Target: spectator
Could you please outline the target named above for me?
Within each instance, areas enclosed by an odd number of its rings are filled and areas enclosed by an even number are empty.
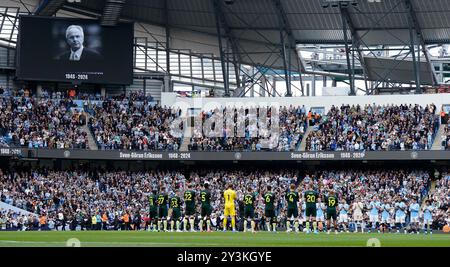
[[[260,151],[264,150],[283,151],[293,151],[297,150],[306,131],[306,115],[303,108],[290,106],[288,107],[280,107],[278,111],[279,115],[279,121],[278,140],[272,139],[276,142],[265,142],[262,140],[271,137],[267,134],[270,129],[269,125],[263,128],[260,123],[257,123],[259,119],[263,120],[262,112],[267,112],[266,117],[271,120],[272,108],[251,107],[249,108],[239,107],[217,109],[206,112],[202,111],[198,119],[202,122],[197,124],[188,146],[189,150],[194,151],[200,150],[205,151]],[[216,133],[216,138],[203,130],[205,122],[215,114],[219,114],[220,117],[225,118],[231,113],[236,126],[232,129],[227,129],[227,123],[224,119],[223,129],[223,133]],[[241,115],[243,118],[238,119]]]
[[[102,149],[117,149],[140,150],[162,150],[175,151],[179,149],[182,139],[178,137],[173,137],[170,133],[170,124],[181,115],[181,111],[154,106],[145,101],[139,104],[130,100],[124,100],[122,101],[103,101],[101,105],[97,105],[93,107],[94,115],[89,122],[89,126],[95,137],[98,145]]]
[[[360,151],[369,150],[373,151],[384,150],[426,150],[431,149],[435,132],[437,128],[434,105],[429,105],[424,108],[418,105],[399,105],[378,106],[374,105],[358,106],[343,105],[339,108],[332,106],[330,110],[324,118],[322,123],[307,137],[307,141],[306,149],[312,151],[320,151],[324,150],[339,151]]]

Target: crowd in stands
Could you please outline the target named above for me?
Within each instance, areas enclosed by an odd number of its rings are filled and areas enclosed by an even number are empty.
[[[43,89],[40,96],[42,98],[58,99],[58,100],[62,99],[66,99],[68,98],[73,100],[98,101],[111,100],[118,101],[122,101],[128,99],[131,101],[144,101],[153,102],[153,96],[145,95],[143,91],[123,93],[122,94],[107,96],[103,96],[99,93],[85,92],[77,92],[74,88],[66,90],[53,90],[51,91]],[[19,93],[18,92],[19,96],[24,96],[26,93]]]
[[[312,151],[357,151],[400,150],[426,150],[431,148],[438,125],[438,116],[435,115],[436,111],[436,106],[432,104],[425,107],[418,105],[390,105],[382,106],[373,104],[364,106],[356,105],[343,105],[340,107],[333,106],[323,118],[321,122],[316,124],[314,130],[307,138],[307,142],[306,149]]]
[[[446,150],[450,150],[450,115],[447,111],[447,114],[443,109],[441,112],[440,118],[441,116],[441,124],[444,125],[444,131],[441,136],[441,145],[442,149]]]
[[[25,230],[23,229],[32,230],[39,230],[39,217],[32,214],[26,215],[22,213],[16,212],[12,210],[0,210],[0,230]],[[54,230],[54,225],[50,225],[51,228],[52,226]]]
[[[437,181],[435,191],[429,195],[430,202],[437,208],[433,212],[434,221],[435,227],[440,229],[445,225],[450,225],[450,172],[444,172],[441,179]]]
[[[225,108],[221,109],[217,108],[207,112],[202,111],[200,115],[200,119],[202,123],[195,125],[193,135],[188,146],[188,150],[195,151],[260,151],[264,150],[277,151],[292,151],[297,150],[307,129],[306,118],[307,115],[305,107],[283,106],[278,109],[279,123],[277,130],[278,136],[270,135],[271,128],[272,108],[259,108],[253,107],[247,108],[241,107]],[[214,135],[204,131],[204,125],[206,120],[217,114],[223,119],[223,132],[214,133]],[[225,118],[229,116],[233,118],[233,122],[236,126],[231,128]],[[259,124],[258,120],[263,121],[264,127]],[[268,112],[263,117],[262,112]],[[222,130],[218,127],[219,131]]]
[[[296,170],[195,170],[187,177],[182,172],[169,171],[128,172],[122,171],[108,172],[52,171],[10,172],[0,171],[0,195],[1,201],[36,214],[36,216],[25,216],[14,212],[2,211],[0,218],[0,229],[7,224],[8,229],[22,229],[11,227],[24,221],[28,223],[27,229],[33,229],[38,223],[42,229],[55,229],[63,225],[68,229],[137,229],[148,229],[149,215],[148,195],[154,190],[164,186],[169,196],[173,196],[177,191],[184,192],[188,182],[194,183],[194,190],[199,191],[205,182],[209,183],[212,196],[213,219],[219,228],[223,209],[223,192],[227,184],[232,183],[239,197],[238,217],[242,218],[242,198],[249,186],[260,196],[265,193],[267,186],[271,185],[276,196],[276,214],[282,223],[286,210],[287,204],[284,197],[288,186],[293,183],[298,185],[301,192],[305,190],[305,186],[312,183],[322,199],[328,190],[332,189],[337,192],[338,199],[343,200],[350,206],[356,202],[363,202],[364,220],[369,226],[369,215],[373,212],[374,202],[379,208],[379,217],[383,206],[389,204],[392,215],[396,212],[398,203],[403,202],[408,207],[414,200],[421,204],[428,195],[430,181],[429,172],[418,170],[348,170],[322,171],[299,176]],[[441,229],[442,224],[449,223],[449,197],[450,175],[446,174],[438,183],[436,191],[432,196],[434,208],[434,226]],[[262,222],[264,207],[263,198],[258,198],[256,205],[256,219]],[[304,205],[300,204],[303,213]]]
[[[0,100],[0,136],[3,136],[3,143],[10,143],[14,146],[19,146],[33,148],[69,148],[88,149],[87,133],[80,128],[85,123],[85,119],[83,115],[71,107],[75,106],[72,101],[67,99],[55,100],[44,98],[40,99],[25,97],[2,97]]]
[[[89,121],[89,125],[98,145],[102,149],[117,149],[140,150],[160,150],[175,151],[179,149],[182,138],[172,136],[170,132],[171,123],[181,115],[181,110],[162,107],[148,102],[137,102],[125,97],[122,101],[110,100],[104,101],[100,104],[97,104],[92,107],[92,115]],[[182,128],[182,121],[179,127]]]
[[[184,186],[185,178],[182,174],[175,172],[165,172],[161,171],[155,172],[136,173],[122,172],[92,173],[83,172],[49,171],[39,171],[18,173],[0,172],[0,195],[1,201],[19,208],[36,214],[35,220],[44,220],[47,228],[51,222],[54,227],[65,225],[69,228],[96,229],[96,225],[92,225],[92,217],[99,217],[99,223],[103,214],[107,214],[109,224],[118,229],[120,220],[126,215],[134,219],[139,218],[139,222],[144,219],[144,215],[148,209],[148,200],[146,196],[150,190],[164,184],[169,191],[177,187]],[[11,215],[18,215],[16,212]]]
[[[442,149],[446,150],[450,150],[450,124],[448,124],[444,126],[444,131],[441,136],[441,145]]]
[[[266,138],[271,126],[263,127],[256,122],[263,117],[259,112],[267,112],[267,122],[272,118],[272,108],[258,108],[230,107],[201,112],[197,119],[203,122],[196,124],[187,148],[191,151],[294,151],[299,149],[302,140],[306,139],[306,151],[369,151],[392,150],[426,150],[431,149],[439,124],[438,120],[449,117],[436,115],[436,106],[432,104],[425,107],[418,105],[388,105],[382,106],[373,104],[364,106],[356,105],[333,106],[326,114],[321,115],[306,110],[304,106],[279,106],[278,138]],[[119,95],[106,98],[92,94],[78,94],[78,99],[84,100],[84,107],[72,108],[80,105],[75,98],[58,91],[51,92],[44,90],[40,98],[33,98],[29,90],[22,89],[9,96],[3,95],[0,99],[0,147],[15,146],[38,148],[89,149],[88,135],[92,134],[99,148],[106,150],[113,149],[175,151],[179,150],[183,139],[179,136],[173,136],[170,131],[172,122],[181,116],[181,110],[162,107],[150,101],[149,97],[140,92]],[[213,132],[215,136],[203,129],[204,123],[213,116],[218,116],[223,119],[224,125],[222,132]],[[438,137],[443,149],[450,149],[450,130],[448,124],[443,134]],[[81,109],[90,114],[89,125],[90,132],[83,131],[81,127],[87,119]],[[231,113],[236,126],[228,130],[226,119]],[[308,126],[313,126],[313,131],[305,136]]]
[[[88,132],[83,131],[82,126],[86,124],[86,116],[82,108],[76,104],[74,98],[70,98],[59,92],[50,93],[43,91],[40,99],[31,97],[28,91],[24,90],[13,97],[3,95],[0,99],[0,147],[17,146],[33,148],[82,149],[89,149]],[[180,115],[180,111],[161,107],[148,102],[148,98],[139,93],[101,99],[97,102],[85,101],[84,110],[92,114],[89,124],[91,130],[100,148],[105,149],[173,150],[179,150],[181,139],[170,136],[170,123]]]

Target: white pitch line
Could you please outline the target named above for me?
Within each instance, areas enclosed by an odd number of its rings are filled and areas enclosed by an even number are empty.
[[[213,246],[218,246],[222,244],[202,243],[177,243],[173,242],[173,243],[151,242],[95,242],[87,241],[85,242],[81,242],[81,245],[86,244],[86,245],[93,244],[99,245],[103,244],[107,245],[111,244],[116,245],[184,245],[182,246],[186,245]],[[12,244],[60,244],[65,246],[67,242],[51,241],[47,242],[41,241],[28,241],[6,240],[0,240],[0,245],[1,243]]]

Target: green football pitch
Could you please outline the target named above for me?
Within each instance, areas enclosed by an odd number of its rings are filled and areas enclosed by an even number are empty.
[[[119,231],[115,232],[99,231],[71,232],[0,232],[0,247],[57,247],[72,246],[91,247],[108,247],[112,246],[129,247],[141,246],[148,247],[283,247],[302,246],[325,247],[335,246],[342,247],[354,247],[375,246],[387,247],[432,246],[443,246],[450,247],[450,234],[436,234],[430,235],[418,234],[401,234],[340,233],[336,236],[333,232],[329,235],[325,234],[286,233],[282,232],[277,233],[259,232],[255,234],[247,233],[218,232],[208,233],[166,233]]]

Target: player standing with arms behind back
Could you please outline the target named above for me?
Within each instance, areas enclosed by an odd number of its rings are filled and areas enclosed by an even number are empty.
[[[167,209],[168,201],[168,195],[167,195],[165,187],[163,186],[160,191],[157,198],[158,210],[158,231],[161,231],[161,222],[163,225],[163,229],[166,233],[167,231],[167,225],[168,207]]]
[[[291,227],[292,221],[293,219],[294,223],[295,232],[298,232],[299,230],[298,207],[299,195],[297,191],[295,191],[295,186],[296,185],[292,184],[290,186],[290,190],[286,193],[287,209],[287,219],[286,217],[287,223],[287,232],[291,232],[292,231]]]
[[[338,234],[337,219],[337,212],[336,208],[338,205],[338,200],[333,190],[331,190],[329,194],[326,198],[327,214],[327,234],[330,234],[331,230],[331,219],[333,219],[333,227],[335,231],[335,234]]]
[[[255,223],[254,218],[255,210],[254,205],[256,201],[256,194],[252,192],[252,188],[249,186],[243,200],[244,202],[244,219],[243,217],[244,223],[244,227],[243,231],[246,232],[247,230],[248,220],[250,221],[252,234],[253,233],[255,233]]]
[[[149,216],[150,224],[148,228],[148,231],[152,230],[153,231],[157,231],[156,228],[156,226],[158,218],[157,196],[157,190],[153,190],[151,194],[149,196]]]
[[[317,228],[316,215],[317,217],[317,209],[316,202],[317,204],[318,193],[312,188],[312,184],[307,184],[306,189],[305,193],[304,191],[304,196],[306,204],[306,232],[310,234],[310,224],[312,220],[312,222],[314,233],[316,234],[318,233]]]
[[[237,195],[235,191],[231,188],[233,187],[231,183],[229,183],[227,187],[227,190],[224,191],[224,197],[225,201],[224,212],[223,226],[223,230],[225,233],[227,226],[227,221],[228,217],[231,217],[231,223],[233,232],[235,232],[235,215],[236,217],[235,205],[234,201],[237,199]]]
[[[274,202],[275,204],[275,196],[273,192],[272,191],[271,192],[272,188],[269,184],[269,186],[267,186],[267,191],[264,195],[263,198],[265,206],[265,215],[267,231],[271,232],[270,228],[272,223],[272,231],[276,232],[276,224],[275,207]]]
[[[170,207],[172,210],[172,215],[170,221],[171,228],[171,232],[181,232],[180,229],[181,208],[181,203],[180,192],[177,190],[174,194],[170,199],[169,201]]]
[[[203,231],[203,225],[205,219],[206,221],[207,231],[211,233],[211,224],[210,217],[212,212],[211,201],[211,193],[209,190],[209,183],[205,183],[203,187],[203,189],[200,193],[201,211],[201,218],[199,227],[200,231]]]
[[[191,232],[195,232],[194,226],[196,209],[195,204],[195,191],[191,189],[193,188],[191,183],[188,184],[188,189],[184,194],[185,211],[184,226],[183,224],[184,229],[183,229],[186,233],[187,229],[187,225],[189,219],[190,229]]]

